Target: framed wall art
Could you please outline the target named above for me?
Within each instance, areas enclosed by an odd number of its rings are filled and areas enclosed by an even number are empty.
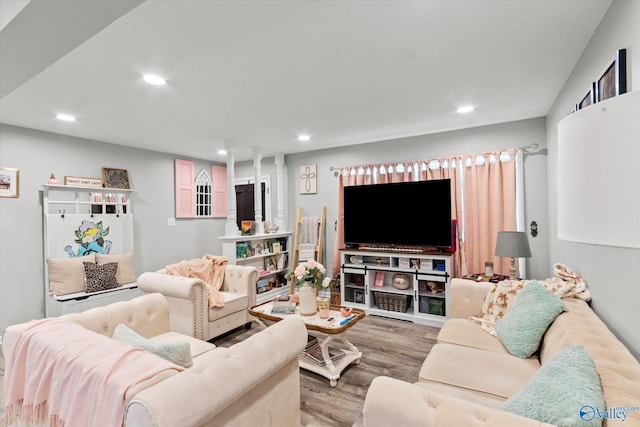
[[[300,194],[317,194],[317,168],[315,164],[311,164],[309,165],[301,165],[299,172]]]
[[[102,167],[103,179],[103,183],[105,188],[111,188],[130,189],[128,174],[127,170]]]
[[[598,79],[596,83],[596,102],[600,102],[613,97],[623,94],[627,92],[626,75],[626,49],[619,49],[616,53],[615,57],[607,66],[604,71]]]
[[[11,168],[0,167],[0,197],[15,198],[19,198],[19,169]]]
[[[575,111],[582,110],[582,109],[595,103],[596,85],[595,81],[594,83],[593,81],[590,88],[580,101],[575,107]]]

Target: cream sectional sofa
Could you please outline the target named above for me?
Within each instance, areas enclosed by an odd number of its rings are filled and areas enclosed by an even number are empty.
[[[295,319],[286,319],[229,348],[225,348],[169,330],[169,304],[163,295],[157,293],[140,296],[134,299],[63,316],[97,333],[111,336],[117,325],[123,323],[144,337],[156,340],[185,340],[190,343],[193,360],[193,366],[181,372],[165,371],[129,389],[125,397],[126,408],[123,425],[128,426],[279,426],[300,426],[300,387],[298,355],[307,343],[307,332],[303,323]],[[7,357],[17,339],[16,328],[10,326],[4,333],[2,351]]]
[[[243,266],[227,264],[225,268],[224,282],[220,290],[225,302],[224,307],[209,307],[208,300],[208,285],[199,279],[166,274],[166,269],[162,269],[155,272],[145,272],[138,277],[138,288],[145,293],[161,293],[166,297],[169,304],[171,314],[170,323],[170,330],[208,341],[220,335],[244,325],[250,327],[252,319],[247,310],[256,304],[256,285],[259,275],[257,268],[249,266]]]
[[[593,408],[601,412],[588,413],[591,402],[583,402],[586,408],[575,407],[576,414],[584,410],[584,419],[591,418],[606,425],[640,426],[640,364],[584,301],[574,298],[562,298],[567,311],[559,315],[544,334],[539,351],[530,358],[522,359],[511,355],[497,338],[482,330],[479,325],[468,320],[470,316],[479,316],[491,284],[453,278],[451,288],[452,306],[450,318],[443,326],[432,349],[426,358],[415,384],[387,377],[376,377],[367,392],[361,422],[366,427],[395,425],[416,426],[539,426],[547,424],[497,408],[528,384],[541,367],[562,350],[574,344],[581,344],[594,362],[604,396],[605,408]],[[546,404],[541,396],[531,399],[537,406]]]

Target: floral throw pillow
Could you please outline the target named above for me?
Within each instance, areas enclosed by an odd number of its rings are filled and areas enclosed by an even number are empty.
[[[90,293],[117,288],[121,285],[117,281],[116,275],[118,266],[118,263],[110,263],[99,265],[95,263],[88,262],[84,262],[86,288],[85,292]]]
[[[495,322],[508,313],[517,295],[524,286],[527,280],[506,280],[493,284],[486,296],[480,316],[470,318],[470,320],[481,325],[482,329],[494,336],[497,336],[494,328]]]

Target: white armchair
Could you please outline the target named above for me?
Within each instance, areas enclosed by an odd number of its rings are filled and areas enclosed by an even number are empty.
[[[246,266],[231,265],[227,264],[225,268],[225,276],[223,285],[220,291],[224,298],[224,307],[208,307],[208,285],[200,279],[190,278],[166,274],[166,270],[162,269],[156,272],[146,272],[138,277],[138,288],[145,293],[160,293],[164,295],[169,303],[170,313],[170,330],[195,337],[202,340],[208,341],[224,333],[244,325],[250,329],[252,318],[248,312],[248,308],[255,305],[256,285],[259,275],[257,268]]]

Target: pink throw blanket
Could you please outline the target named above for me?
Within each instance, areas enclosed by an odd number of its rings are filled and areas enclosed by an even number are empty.
[[[16,335],[14,346],[7,356],[5,370],[5,422],[8,426],[18,418],[25,424],[42,424],[56,427],[69,426],[122,426],[125,408],[125,393],[132,386],[168,369],[181,370],[185,369],[141,349],[126,345],[67,320],[56,318],[47,318],[9,327],[8,332]]]
[[[209,307],[224,307],[224,299],[220,291],[224,282],[225,266],[229,260],[226,257],[207,254],[200,259],[194,259],[182,261],[178,263],[166,266],[167,274],[199,279],[208,284],[208,297]]]

